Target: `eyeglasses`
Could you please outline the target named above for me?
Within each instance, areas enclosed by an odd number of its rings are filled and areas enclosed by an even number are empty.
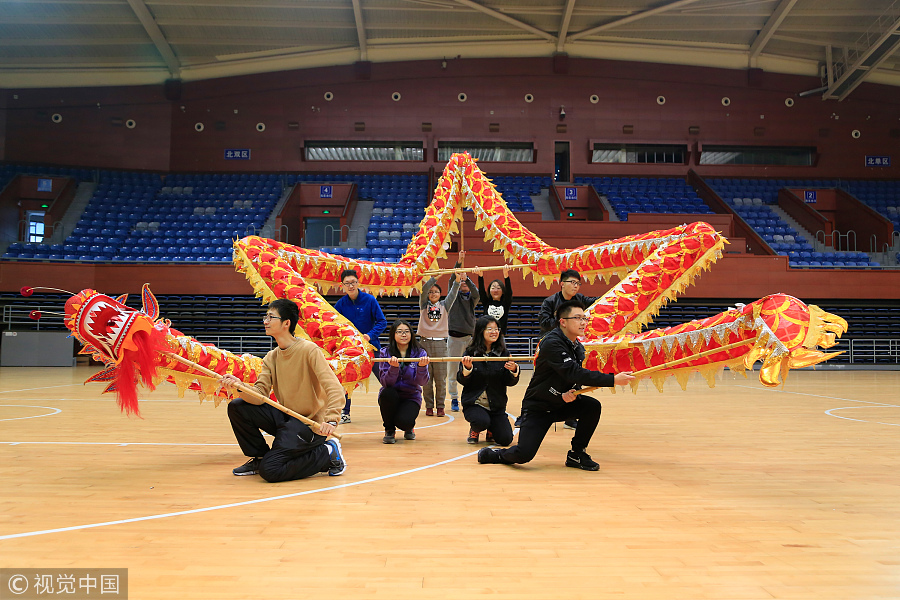
[[[411,332],[407,330],[397,330],[394,335],[407,336],[411,335]]]
[[[578,287],[581,285],[581,281],[577,280],[567,280],[565,281],[560,282],[563,283],[567,283],[572,285]]]
[[[359,282],[357,281],[344,281],[346,282],[342,282],[342,285],[346,287],[352,287],[357,286]]]
[[[263,321],[264,323],[268,323],[271,319],[275,319],[284,320],[281,317],[267,314],[263,317]]]
[[[583,316],[567,317],[563,317],[560,319],[567,320],[572,320],[576,319],[581,321],[582,322],[588,322],[589,320],[590,319],[586,316],[582,315]]]
[[[487,328],[483,331],[488,332],[498,332],[501,331],[497,328]]]

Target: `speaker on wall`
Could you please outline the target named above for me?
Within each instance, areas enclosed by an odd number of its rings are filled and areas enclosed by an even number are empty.
[[[182,81],[179,79],[167,79],[164,83],[164,94],[167,101],[177,101],[181,99],[182,93]]]

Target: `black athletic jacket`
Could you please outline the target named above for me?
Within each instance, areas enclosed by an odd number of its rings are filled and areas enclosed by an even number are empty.
[[[533,376],[523,398],[523,410],[552,411],[561,408],[565,403],[562,399],[562,394],[572,389],[578,389],[582,386],[614,387],[614,376],[586,369],[582,366],[585,356],[585,350],[581,342],[569,340],[558,326],[543,337],[539,345],[539,352]]]
[[[463,366],[460,361],[457,374],[457,381],[464,386],[460,396],[461,403],[464,407],[475,404],[479,396],[486,391],[491,411],[505,411],[508,402],[507,387],[518,384],[519,376],[506,369],[503,361],[483,362],[473,362],[473,371],[467,376],[463,374]],[[487,356],[502,356],[491,352]],[[482,356],[482,353],[476,353],[471,356]],[[509,356],[508,351],[503,356]]]
[[[565,300],[561,291],[546,298],[542,303],[539,315],[540,332],[542,336],[556,327],[558,327],[558,322],[555,318],[556,311]],[[600,297],[587,297],[580,293],[576,293],[571,300],[577,301],[581,303],[585,310],[596,301]]]

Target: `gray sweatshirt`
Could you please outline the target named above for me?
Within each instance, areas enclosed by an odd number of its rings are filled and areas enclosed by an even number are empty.
[[[459,287],[459,282],[453,282],[445,298],[433,304],[428,299],[428,292],[436,282],[436,277],[431,277],[423,286],[419,301],[420,307],[420,317],[416,334],[424,338],[448,338],[448,314],[456,300]]]
[[[470,291],[467,298],[461,292],[457,296],[456,301],[449,310],[448,331],[459,334],[472,335],[474,331],[475,319],[475,308],[480,298],[477,287],[471,278],[467,277],[466,283],[467,283]],[[455,285],[457,280],[455,273],[450,278],[451,286]]]

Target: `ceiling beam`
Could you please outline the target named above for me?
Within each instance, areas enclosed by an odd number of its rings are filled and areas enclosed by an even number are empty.
[[[471,0],[453,0],[457,3],[488,15],[492,17],[508,23],[532,33],[551,42],[556,42],[555,36],[526,23],[525,23],[496,10],[483,6]]]
[[[765,46],[771,39],[775,32],[781,24],[798,0],[781,0],[781,1],[763,27],[750,46],[749,57],[752,61],[757,58]]]
[[[557,38],[557,52],[563,52],[566,40],[566,38],[576,0],[568,0],[564,13]]]
[[[142,0],[128,0],[128,2],[144,29],[153,42],[165,63],[172,77],[176,79],[180,77],[181,66],[173,51],[146,5]]]
[[[900,47],[900,18],[897,18],[891,26],[867,49],[861,52],[855,52],[849,55],[845,54],[845,68],[842,74],[830,85],[823,95],[823,99],[837,99],[841,102],[874,71],[883,63],[892,57]],[[857,59],[851,65],[847,64],[853,58]]]
[[[353,9],[358,39],[360,54],[360,61],[367,61],[368,57],[367,40],[360,2],[360,0],[352,0]]]
[[[583,38],[599,32],[614,28],[642,19],[678,8],[700,1],[701,0],[676,0],[676,1],[651,9],[624,17],[587,30],[585,30],[569,36],[570,41]]]

